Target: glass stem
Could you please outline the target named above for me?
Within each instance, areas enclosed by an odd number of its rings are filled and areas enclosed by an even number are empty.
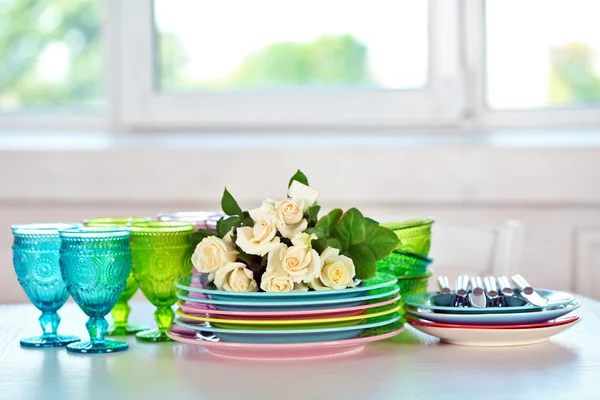
[[[55,337],[57,334],[57,329],[61,319],[59,315],[55,312],[43,312],[39,318],[39,322],[44,333],[43,333],[42,337],[46,338]]]
[[[86,327],[90,336],[90,341],[95,344],[96,343],[103,343],[106,331],[108,327],[108,323],[105,318],[91,318],[86,322]]]
[[[173,322],[174,318],[174,312],[170,307],[166,306],[161,306],[157,308],[157,309],[154,315],[160,331],[162,333],[166,332],[166,330],[170,328]]]
[[[126,301],[118,301],[111,311],[115,327],[126,327],[128,323],[128,318],[131,308]]]

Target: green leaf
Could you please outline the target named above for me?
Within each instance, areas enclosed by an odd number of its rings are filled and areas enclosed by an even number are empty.
[[[236,215],[241,215],[242,211],[240,207],[237,202],[227,189],[225,187],[221,202],[221,206],[224,213],[231,216]]]
[[[342,246],[339,240],[334,238],[331,238],[327,240],[327,246],[332,247],[339,249],[342,249]]]
[[[316,204],[308,208],[308,223],[311,224],[317,221],[318,219],[318,214],[321,208],[321,206]]]
[[[240,251],[237,256],[238,259],[241,260],[250,266],[260,266],[262,262],[262,257],[254,255],[250,255],[241,251]]]
[[[332,232],[336,238],[341,242],[342,249],[348,249],[354,245],[358,244],[365,240],[366,228],[364,218],[361,212],[355,208],[351,208],[343,214],[341,218],[333,228]]]
[[[307,186],[309,186],[308,180],[306,176],[298,169],[297,171],[291,178],[288,185],[288,189],[291,186],[293,181],[297,181]]]
[[[327,239],[323,238],[318,238],[320,239],[312,240],[311,245],[313,249],[317,251],[317,253],[321,254],[327,247]]]
[[[222,238],[233,228],[241,226],[243,221],[242,217],[238,216],[232,216],[228,217],[224,217],[220,219],[217,223],[217,233],[220,238]]]
[[[240,216],[242,219],[241,225],[239,226],[246,226],[253,227],[255,223],[250,214],[247,210],[240,215]]]
[[[380,225],[379,222],[376,221],[370,218],[366,217],[365,218],[366,227],[367,227],[375,225],[378,226]]]
[[[400,242],[396,234],[389,229],[378,225],[369,225],[367,228],[364,243],[372,252],[377,260],[385,259],[393,250],[397,248]]]
[[[343,209],[334,209],[329,213],[318,220],[315,227],[317,236],[321,237],[322,236],[330,237],[332,233],[332,227],[334,227],[343,215]]]
[[[191,234],[191,243],[194,249],[204,238],[211,236],[215,236],[215,233],[209,230],[201,229]]]
[[[356,278],[361,280],[373,278],[377,272],[377,265],[374,254],[371,251],[365,244],[360,244],[352,247],[346,252],[344,254],[352,259],[354,263],[356,271]]]

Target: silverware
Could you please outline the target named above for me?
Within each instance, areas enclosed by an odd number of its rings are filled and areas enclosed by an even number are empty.
[[[502,295],[509,296],[513,296],[514,292],[510,283],[509,279],[505,276],[501,276],[497,278],[497,286],[499,291]]]
[[[485,308],[487,304],[486,296],[484,290],[482,281],[480,277],[478,276],[470,278],[471,291],[469,295],[470,302],[474,307],[479,308]]]
[[[455,287],[455,291],[456,299],[455,306],[463,306],[467,307],[470,305],[468,299],[469,275],[460,275],[457,279]]]
[[[548,305],[548,300],[541,297],[522,276],[517,274],[517,275],[512,276],[512,281],[516,284],[520,291],[520,295],[532,304],[540,307],[544,307]]]
[[[445,294],[452,294],[452,290],[450,287],[449,280],[447,276],[439,276],[437,280],[440,291],[440,293]]]
[[[484,285],[485,289],[485,293],[487,298],[487,306],[494,307],[499,306],[499,295],[498,291],[495,277],[490,276],[486,276],[483,280]]]

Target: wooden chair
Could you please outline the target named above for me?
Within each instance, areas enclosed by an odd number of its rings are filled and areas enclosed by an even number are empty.
[[[465,226],[445,224],[437,221],[432,228],[432,244],[429,256],[435,260],[431,267],[435,270],[435,275],[448,275],[452,284],[457,275],[464,273],[471,275],[491,275],[498,276],[503,275],[510,276],[518,272],[523,246],[525,229],[523,224],[516,220],[508,220],[498,226]]]

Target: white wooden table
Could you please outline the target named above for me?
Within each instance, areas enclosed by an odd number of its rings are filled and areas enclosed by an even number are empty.
[[[21,349],[18,338],[39,334],[40,329],[37,323],[39,312],[31,305],[0,305],[0,399],[115,399],[119,398],[170,399],[370,399],[454,399],[461,395],[474,399],[600,399],[600,302],[581,298],[583,304],[580,310],[583,320],[577,326],[543,344],[520,347],[496,348],[474,348],[441,344],[438,340],[409,328],[401,335],[383,342],[368,345],[361,353],[344,357],[314,361],[251,361],[223,359],[206,353],[201,347],[173,343],[151,344],[139,343],[133,338],[126,339],[130,344],[130,351],[108,355],[75,355],[67,353],[65,349]],[[69,303],[60,312],[63,319],[59,331],[87,338],[84,324],[87,319],[74,303]],[[134,322],[151,324],[153,307],[145,303],[133,303],[132,318]]]

